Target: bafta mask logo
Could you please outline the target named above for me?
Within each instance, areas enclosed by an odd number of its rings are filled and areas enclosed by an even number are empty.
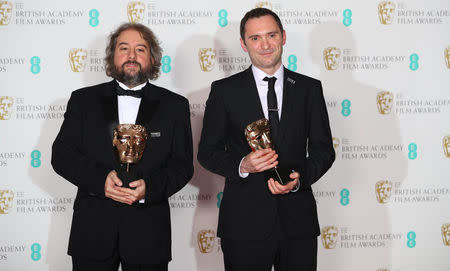
[[[0,190],[0,214],[7,214],[9,213],[11,209],[13,204],[14,194],[11,190]]]
[[[389,271],[389,269],[381,268],[382,269],[377,269],[377,271]]]
[[[446,135],[448,136],[444,136],[443,141],[443,145],[444,153],[447,158],[450,158],[450,135]]]
[[[329,48],[325,48],[323,52],[324,62],[325,66],[327,70],[335,70],[338,68],[339,64],[339,60],[341,55],[341,51],[339,48],[333,47],[327,47]]]
[[[340,141],[339,138],[334,137],[332,138],[333,142],[333,146],[336,153],[337,152],[340,145]]]
[[[381,24],[388,25],[392,23],[394,18],[395,9],[395,5],[393,2],[389,1],[382,1],[378,6],[378,16]]]
[[[444,245],[446,246],[450,246],[450,223],[445,223],[447,224],[442,225],[441,232],[442,230],[442,236]]]
[[[13,99],[12,97],[4,96],[0,96],[0,120],[6,120],[10,119],[11,115],[12,108],[13,104]]]
[[[331,249],[335,248],[337,243],[338,237],[338,231],[337,227],[333,226],[326,226],[322,228],[321,232],[321,236],[323,247],[326,249]]]
[[[257,2],[255,6],[255,8],[266,8],[272,10],[273,7],[271,2],[267,1],[259,1],[261,2]]]
[[[384,115],[392,113],[391,112],[391,111],[393,103],[393,94],[390,92],[386,91],[382,91],[377,93],[377,106],[379,113]]]
[[[135,1],[131,1],[133,2],[129,2],[127,6],[127,13],[129,22],[134,23],[140,23],[143,21],[145,9],[145,5],[143,2]]]
[[[201,253],[208,253],[212,252],[214,246],[215,240],[215,232],[212,230],[202,230],[198,232],[197,237],[197,242]]]
[[[7,1],[0,1],[0,25],[8,25],[10,22],[12,15],[12,3]]]
[[[376,194],[377,201],[380,203],[388,203],[391,195],[392,187],[392,182],[391,182],[387,180],[380,180],[382,181],[378,181],[375,186]]]
[[[199,61],[200,67],[202,71],[207,72],[211,71],[214,67],[216,55],[216,51],[214,49],[210,48],[200,48],[199,51],[198,55],[199,57]]]
[[[450,47],[449,45],[446,49],[445,47],[445,58],[446,64],[448,69],[450,69]]]
[[[69,60],[71,68],[73,72],[83,72],[85,68],[87,60],[87,50],[80,48],[72,48],[69,52]]]

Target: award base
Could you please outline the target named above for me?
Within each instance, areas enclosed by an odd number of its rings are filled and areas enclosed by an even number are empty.
[[[128,164],[128,172],[127,169],[127,164],[121,164],[120,169],[116,170],[118,178],[122,181],[122,187],[133,189],[135,189],[135,187],[131,187],[128,185],[132,182],[142,178],[139,173],[135,166],[132,164]]]
[[[293,181],[289,176],[290,174],[294,172],[294,170],[284,166],[278,166],[276,167],[266,171],[265,174],[267,179],[269,179],[271,178],[283,185],[285,185],[290,182]]]

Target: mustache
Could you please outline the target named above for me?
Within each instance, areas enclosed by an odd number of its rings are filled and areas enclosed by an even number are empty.
[[[135,61],[126,61],[128,62],[123,63],[122,68],[126,67],[125,66],[125,65],[130,64],[138,65],[141,70],[141,66],[140,63],[139,63]]]

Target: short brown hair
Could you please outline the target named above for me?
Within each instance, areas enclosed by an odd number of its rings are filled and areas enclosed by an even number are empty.
[[[248,20],[253,18],[257,18],[268,15],[272,16],[276,22],[279,27],[282,37],[283,35],[283,26],[279,17],[276,13],[269,9],[265,8],[254,8],[246,13],[242,19],[240,23],[240,35],[245,45],[245,25]]]
[[[144,40],[148,43],[150,51],[150,61],[151,65],[148,75],[149,79],[154,80],[158,78],[160,73],[161,62],[162,54],[162,49],[158,40],[153,32],[147,27],[141,24],[137,23],[124,23],[118,27],[115,31],[110,34],[109,38],[109,42],[105,50],[106,55],[104,59],[106,63],[106,75],[110,76],[113,75],[114,67],[114,54],[117,43],[117,39],[122,32],[128,30],[135,30],[139,32]]]

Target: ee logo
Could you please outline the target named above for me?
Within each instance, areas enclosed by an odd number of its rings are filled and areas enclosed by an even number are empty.
[[[228,21],[227,19],[228,13],[225,9],[221,9],[218,13],[219,18],[218,22],[219,26],[224,27],[228,25]]]
[[[162,66],[162,68],[161,68],[164,73],[169,73],[171,70],[171,60],[170,56],[163,56],[161,60]]]
[[[35,243],[31,245],[31,249],[32,253],[31,254],[31,258],[33,261],[37,261],[41,259],[41,252],[40,254],[41,249],[41,245],[39,243]]]
[[[94,27],[98,26],[99,22],[99,18],[98,20],[99,15],[99,11],[95,9],[91,9],[89,12],[89,18],[90,16],[89,23],[92,27]]]
[[[340,203],[344,206],[348,205],[350,200],[349,199],[349,195],[350,193],[348,189],[344,188],[345,189],[342,189],[340,193],[341,197]]]
[[[41,152],[39,150],[35,150],[31,152],[31,166],[35,168],[36,168],[40,167],[41,163],[41,159],[40,161],[41,156]]]

